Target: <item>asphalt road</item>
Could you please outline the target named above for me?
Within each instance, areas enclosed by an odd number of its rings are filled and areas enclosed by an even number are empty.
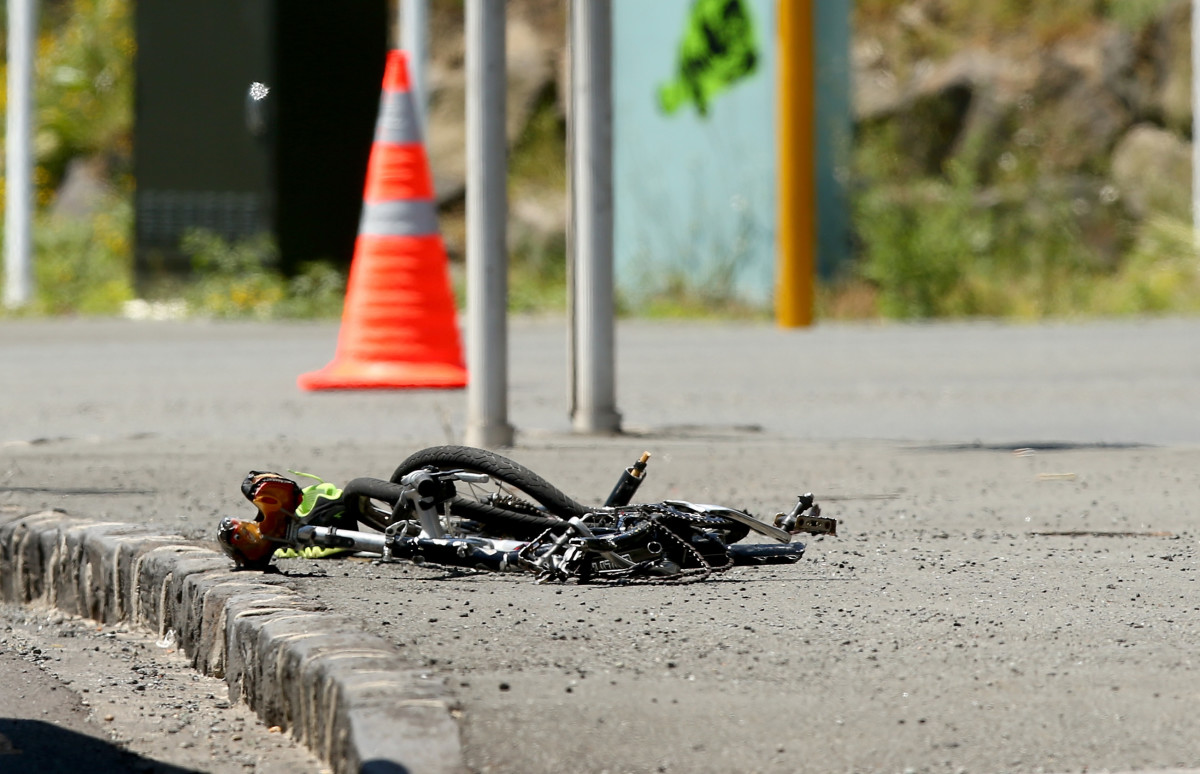
[[[1200,413],[1195,400],[1200,374],[1199,322],[1161,321],[1006,326],[998,324],[822,326],[798,332],[751,325],[629,323],[620,325],[617,342],[618,407],[628,430],[661,434],[758,428],[769,434],[796,440],[876,440],[1013,443],[1039,441],[1178,444],[1200,443]],[[294,389],[297,374],[322,367],[332,357],[338,328],[329,325],[182,324],[79,320],[49,323],[6,321],[0,328],[0,347],[5,359],[0,381],[6,397],[0,441],[139,437],[332,443],[348,440],[424,443],[462,437],[465,403],[461,392],[303,394]],[[510,419],[525,440],[568,433],[566,330],[561,320],[515,320],[510,327]]]
[[[655,453],[641,497],[723,502],[768,515],[809,490],[844,524],[840,537],[815,540],[799,566],[739,570],[691,585],[534,586],[525,581],[359,561],[284,562],[291,584],[404,646],[415,660],[450,675],[460,701],[467,763],[477,771],[1145,771],[1200,767],[1196,570],[1200,474],[1200,320],[1048,325],[823,326],[800,332],[753,326],[628,323],[618,330],[618,398],[628,435],[592,439],[568,433],[564,328],[561,321],[519,320],[512,325],[510,416],[520,435],[511,455],[586,503],[603,499],[620,469],[646,448]],[[300,394],[294,377],[329,361],[336,337],[335,326],[7,321],[0,329],[0,508],[18,512],[56,506],[81,515],[162,523],[184,534],[210,534],[219,515],[247,512],[236,486],[248,469],[305,470],[339,482],[358,475],[383,475],[415,448],[461,440],[465,399],[461,392]],[[173,759],[174,766],[207,771],[218,752]]]

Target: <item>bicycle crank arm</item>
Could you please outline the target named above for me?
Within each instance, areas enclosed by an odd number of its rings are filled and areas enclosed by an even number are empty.
[[[803,543],[783,544],[735,544],[728,547],[729,555],[734,566],[778,564],[793,564],[799,562],[803,556],[805,548]]]

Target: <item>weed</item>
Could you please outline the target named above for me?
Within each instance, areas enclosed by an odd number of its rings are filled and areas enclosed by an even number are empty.
[[[1082,227],[1096,221],[1110,227],[1118,215],[1102,211],[1102,197],[1098,192],[1092,202],[1058,186],[1026,184],[1005,188],[980,188],[966,165],[951,160],[945,178],[925,178],[909,184],[874,185],[863,189],[855,198],[855,219],[862,249],[857,275],[875,287],[879,312],[885,317],[906,318],[980,316],[1030,319],[1088,312],[1089,284],[1108,282],[1113,269],[1089,244]]]
[[[276,311],[277,316],[287,318],[338,318],[342,313],[346,282],[346,276],[329,262],[316,261],[302,264],[299,268],[299,273],[288,281],[287,292]]]
[[[1133,249],[1118,271],[1090,287],[1087,300],[1089,308],[1096,314],[1123,315],[1137,314],[1200,313],[1200,266],[1196,259],[1197,236],[1191,225],[1166,216],[1157,216],[1146,221],[1141,228]]]
[[[130,241],[131,209],[126,198],[111,196],[105,199],[95,214],[87,217],[69,217],[44,213],[37,216],[34,223],[33,296],[28,305],[20,310],[6,310],[3,315],[111,315],[119,313],[124,303],[132,297],[132,271]]]
[[[330,317],[340,315],[345,284],[341,273],[329,265],[321,262],[306,264],[300,274],[290,279],[278,271],[278,250],[272,238],[266,233],[232,243],[209,231],[196,229],[185,234],[181,244],[182,251],[192,258],[195,278],[185,286],[184,297],[190,313],[203,317],[268,319],[284,317]]]
[[[534,112],[512,151],[508,189],[510,201],[528,200],[527,208],[539,212],[538,223],[523,223],[516,219],[510,220],[510,260],[508,279],[508,308],[510,312],[528,313],[566,310],[566,253],[565,223],[557,224],[559,209],[566,198],[566,131],[564,119],[558,112],[555,89],[551,83],[539,96]]]
[[[565,235],[560,235],[554,238],[540,238],[528,237],[520,242],[510,258],[508,285],[509,291],[508,308],[510,312],[529,313],[566,310],[566,250]]]

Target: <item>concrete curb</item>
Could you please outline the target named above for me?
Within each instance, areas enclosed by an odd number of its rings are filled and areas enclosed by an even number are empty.
[[[324,612],[289,589],[275,576],[233,571],[229,560],[209,544],[161,534],[136,525],[82,521],[55,510],[21,517],[0,519],[0,598],[11,602],[44,604],[105,623],[128,623],[165,637],[172,630],[198,671],[226,680],[232,700],[244,700],[265,724],[281,726],[340,774],[448,773],[465,771],[453,705],[443,680],[413,667],[392,644],[331,613]]]

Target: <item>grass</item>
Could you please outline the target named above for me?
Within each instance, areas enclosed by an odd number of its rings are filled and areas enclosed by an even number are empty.
[[[556,213],[562,207],[565,221],[566,185],[566,129],[564,117],[558,113],[555,90],[551,84],[538,98],[537,104],[526,127],[514,145],[510,156],[508,196],[511,203],[523,197],[548,214]],[[509,310],[516,313],[561,312],[566,309],[567,249],[565,233],[519,223],[510,220]]]
[[[133,298],[131,251],[129,240],[132,215],[127,197],[109,196],[99,211],[86,218],[67,218],[43,212],[36,217],[33,232],[35,258],[33,262],[32,297],[26,306],[18,310],[0,309],[0,316],[31,316],[72,314],[91,315],[115,315],[120,313],[125,303]]]
[[[265,319],[296,318],[333,318],[341,314],[346,282],[342,273],[329,264],[321,262],[306,264],[297,275],[288,278],[278,270],[278,250],[270,236],[262,235],[238,242],[228,242],[217,235],[203,230],[193,230],[184,236],[183,251],[192,258],[195,277],[184,286],[183,298],[191,314],[202,317]]]
[[[863,246],[857,276],[877,288],[878,312],[888,318],[912,318],[978,316],[1030,318],[1061,315],[1076,310],[1082,301],[1079,286],[1108,273],[1082,239],[1078,222],[1070,201],[1032,185],[1014,187],[1008,199],[981,190],[967,164],[949,163],[946,178],[933,178],[895,186],[875,185],[855,197],[855,216]]]
[[[1197,258],[1197,236],[1191,225],[1165,216],[1153,217],[1143,225],[1134,248],[1118,270],[1088,286],[1087,306],[1096,314],[1121,315],[1200,313],[1200,262]]]

